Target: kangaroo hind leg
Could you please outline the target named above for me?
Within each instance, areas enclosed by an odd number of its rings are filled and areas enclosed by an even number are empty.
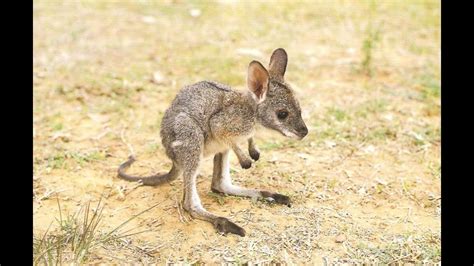
[[[179,114],[176,120],[175,131],[176,141],[181,144],[173,146],[174,159],[183,171],[183,185],[184,183],[183,207],[192,217],[209,222],[215,227],[217,231],[224,234],[229,233],[245,236],[245,230],[226,218],[218,216],[206,210],[202,205],[197,189],[197,180],[198,171],[203,154],[204,135],[201,129],[194,120],[186,115]]]

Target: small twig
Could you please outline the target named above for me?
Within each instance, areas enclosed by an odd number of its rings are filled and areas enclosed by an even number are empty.
[[[116,208],[118,209],[113,210],[112,215],[114,215],[118,212],[122,210],[130,208],[127,206],[123,206],[125,207]]]
[[[328,264],[328,258],[327,257],[323,257],[324,266],[327,266]]]
[[[395,262],[402,260],[411,256],[411,254],[408,254],[408,255],[400,257],[394,260],[387,264],[388,265],[390,265]]]
[[[407,223],[409,218],[410,218],[412,210],[412,208],[410,207],[408,207],[408,211],[407,215],[404,220],[404,223]]]
[[[35,199],[37,202],[37,203],[41,205],[41,201],[45,199],[49,198],[53,195],[65,191],[69,189],[55,190],[49,190],[49,189],[40,197],[35,197]],[[37,195],[35,192],[35,196]]]
[[[203,228],[200,228],[201,232],[205,239],[206,240],[208,240],[208,235],[204,232],[205,231],[201,229]]]
[[[187,223],[188,221],[184,215],[183,214],[181,210],[182,207],[180,202],[179,201],[175,195],[175,199],[178,212],[180,220],[183,223]]]
[[[110,132],[110,129],[108,128],[105,130],[97,136],[95,137],[91,137],[91,139],[97,141],[101,139],[103,137]]]
[[[332,208],[328,207],[326,207],[322,206],[321,208],[320,206],[320,209],[324,209],[329,210],[334,212],[337,216],[338,217],[344,220],[347,218],[342,216],[338,213],[338,211]]]
[[[422,206],[422,205],[408,190],[406,186],[403,178],[400,178],[400,179],[402,186],[403,190],[408,196],[408,197],[414,201],[420,206]]]
[[[118,190],[118,195],[119,199],[125,199],[125,196],[131,192],[132,191],[141,186],[143,186],[143,182],[141,180],[133,183],[135,184],[130,186],[131,187],[125,186],[116,186],[117,192]]]
[[[144,181],[140,180],[136,182],[133,182],[136,184],[130,187],[127,187],[126,190],[127,193],[125,194],[127,194],[132,191],[141,186],[143,186],[143,182]]]
[[[121,134],[121,141],[128,147],[130,154],[128,154],[135,157],[135,153],[133,148],[132,145],[129,144],[125,139],[125,129],[126,128],[122,129]]]
[[[153,253],[151,252],[155,250],[158,248],[151,249],[153,250],[148,250],[145,248],[141,247],[137,245],[135,245],[135,248],[139,250],[142,253],[148,256],[149,257],[153,258],[155,257],[151,254],[149,253]]]
[[[346,241],[341,245],[343,246],[345,251],[348,255],[352,257],[353,256],[357,256],[357,255],[352,248],[348,246],[347,242]]]

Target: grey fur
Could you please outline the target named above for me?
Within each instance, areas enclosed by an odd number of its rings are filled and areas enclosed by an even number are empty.
[[[269,72],[258,61],[253,61],[249,64],[248,81],[249,91],[243,92],[232,90],[229,86],[211,81],[202,81],[192,85],[184,87],[177,95],[164,115],[161,126],[162,143],[165,148],[167,156],[172,160],[173,166],[168,174],[145,177],[128,176],[124,171],[135,160],[131,158],[120,166],[118,173],[119,177],[131,181],[141,181],[146,185],[156,185],[173,180],[182,174],[184,179],[184,207],[193,217],[211,222],[217,230],[223,233],[233,233],[244,236],[245,230],[223,217],[219,217],[205,210],[202,206],[196,188],[196,179],[201,161],[205,157],[214,156],[214,169],[211,189],[216,192],[235,195],[265,199],[290,206],[290,201],[288,197],[277,193],[239,187],[232,184],[229,171],[229,151],[233,150],[243,168],[250,168],[252,160],[258,160],[260,154],[252,138],[257,122],[267,128],[275,130],[286,136],[302,139],[308,132],[304,122],[301,117],[301,110],[298,102],[289,84],[285,83],[284,78],[287,61],[287,54],[283,49],[279,48],[272,53]],[[248,142],[248,149],[251,159],[238,146],[244,142]],[[285,118],[278,117],[283,113],[288,113]]]

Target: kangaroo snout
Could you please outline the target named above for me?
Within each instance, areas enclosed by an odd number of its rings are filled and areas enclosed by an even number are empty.
[[[302,127],[298,129],[297,128],[298,135],[300,139],[300,140],[304,138],[308,133],[308,130],[306,126],[304,126]]]

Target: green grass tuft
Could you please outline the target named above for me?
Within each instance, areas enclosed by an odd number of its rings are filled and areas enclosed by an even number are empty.
[[[48,230],[41,236],[33,235],[33,265],[54,265],[68,263],[81,264],[87,262],[92,249],[113,241],[117,241],[126,237],[146,232],[142,231],[130,233],[137,228],[125,230],[121,229],[133,219],[157,206],[157,204],[133,216],[113,229],[107,231],[101,230],[101,224],[103,224],[103,216],[104,204],[102,204],[102,198],[100,198],[95,208],[91,208],[91,202],[86,203],[78,211],[71,215],[63,216],[59,200],[57,201],[59,212],[59,218],[56,217],[57,229],[53,231]]]

